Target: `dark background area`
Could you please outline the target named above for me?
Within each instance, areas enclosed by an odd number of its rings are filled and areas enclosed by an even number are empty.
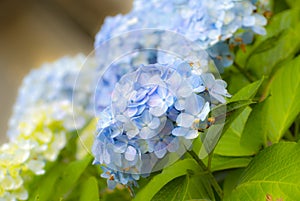
[[[65,55],[75,55],[80,52],[87,54],[93,50],[94,35],[98,32],[105,17],[127,12],[130,10],[132,0],[0,0],[0,113],[0,141],[5,141],[6,137],[7,125],[17,95],[18,89],[24,76],[33,68],[35,68],[46,62],[51,62]]]

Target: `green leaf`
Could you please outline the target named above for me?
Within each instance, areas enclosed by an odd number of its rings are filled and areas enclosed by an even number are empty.
[[[213,190],[211,186],[210,181],[206,172],[198,172],[194,173],[189,170],[188,171],[187,175],[181,176],[174,179],[165,185],[151,200],[152,201],[159,201],[172,200],[177,201],[183,200],[181,201],[190,200],[215,200]]]
[[[224,197],[227,197],[231,194],[233,190],[237,185],[239,181],[239,179],[244,170],[244,168],[239,168],[241,169],[235,169],[231,171],[227,174],[223,184],[223,189]]]
[[[230,98],[229,102],[232,102],[242,100],[252,99],[256,94],[258,90],[263,82],[264,78],[261,79],[246,86],[241,89],[235,94]]]
[[[56,162],[51,169],[46,172],[46,174],[38,177],[36,179],[32,185],[32,188],[29,195],[30,196],[28,200],[30,201],[34,201],[49,200],[52,196],[54,191],[53,189],[55,188],[55,184],[59,176],[64,168],[64,166],[58,164],[60,163]]]
[[[211,170],[213,171],[217,171],[229,169],[236,168],[246,167],[250,162],[253,159],[250,157],[230,157],[222,156],[214,154],[214,155],[212,159]]]
[[[150,201],[154,196],[157,193],[168,183],[174,179],[178,177],[186,175],[188,170],[197,173],[201,172],[201,169],[196,162],[192,159],[184,159],[186,160],[179,161],[170,166],[166,168],[159,174],[153,177],[145,187],[140,190],[139,191],[136,196],[134,200],[137,201],[142,200],[140,201],[145,201],[149,200]]]
[[[230,93],[233,94],[237,93],[238,91],[249,84],[251,83],[249,81],[242,73],[238,72],[233,71],[236,69],[232,68],[228,68],[228,69],[222,77],[226,82],[227,82],[228,86],[227,88]]]
[[[57,200],[64,199],[67,195],[67,193],[71,192],[77,181],[88,165],[91,161],[91,156],[88,156],[82,160],[72,162],[68,164],[61,162],[57,162],[52,165],[51,169],[48,170],[45,175],[40,176],[32,185],[33,186],[33,190],[30,196],[29,200]]]
[[[292,8],[300,8],[300,1],[298,0],[285,0],[288,5]]]
[[[61,174],[58,178],[55,185],[55,192],[54,196],[57,197],[57,201],[58,200],[67,196],[67,193],[71,192],[73,187],[77,184],[76,183],[81,175],[85,170],[89,164],[91,164],[92,157],[89,155],[82,160],[72,162],[67,165]]]
[[[77,140],[77,147],[76,158],[79,160],[83,158],[88,154],[91,153],[91,150],[95,136],[95,132],[97,123],[97,119],[93,119],[86,127],[83,131],[79,133],[79,136]]]
[[[298,40],[298,34],[300,27],[299,23],[300,19],[300,10],[288,10],[274,16],[267,27],[267,35],[258,37],[253,46],[248,46],[246,54],[241,51],[237,52],[236,61],[240,66],[246,67],[246,70],[250,70],[253,75],[254,73],[258,79],[263,75],[268,75],[281,64],[285,61],[290,60],[299,51],[300,45],[300,40]]]
[[[272,17],[267,26],[267,34],[262,36],[258,36],[255,41],[255,43],[251,46],[247,46],[247,50],[246,53],[242,51],[238,51],[235,59],[237,63],[241,66],[245,66],[250,56],[256,51],[262,53],[261,49],[262,50],[266,50],[265,51],[271,48],[271,46],[265,42],[268,41],[272,44],[272,43],[276,44],[276,37],[280,36],[283,32],[291,27],[294,27],[299,23],[300,19],[300,10],[293,9],[289,9],[276,15]]]
[[[242,146],[241,143],[241,137],[247,120],[250,114],[252,109],[250,107],[246,107],[234,120],[229,126],[229,127],[226,132],[222,135],[222,137],[216,147],[214,153],[225,156],[248,156],[252,155],[256,153],[256,147]]]
[[[274,13],[278,13],[283,11],[284,10],[289,8],[288,3],[287,5],[286,0],[282,0],[278,1],[274,0],[273,2],[274,6],[273,4],[273,9]]]
[[[254,101],[250,100],[240,100],[238,101],[230,102],[226,104],[223,104],[219,105],[212,109],[211,114],[211,116],[215,118],[216,121],[215,124],[224,124],[225,122],[225,125],[223,129],[223,132],[226,132],[230,125],[239,115],[243,110],[243,109],[251,104],[255,103]],[[223,118],[227,117],[226,118],[226,119]]]
[[[257,146],[241,146],[241,137],[247,120],[251,112],[251,107],[242,108],[246,105],[248,105],[246,100],[254,97],[263,82],[264,78],[262,79],[252,83],[244,87],[237,92],[230,100],[229,106],[229,110],[240,108],[240,110],[235,112],[236,114],[229,116],[226,120],[226,125],[223,130],[224,134],[223,134],[221,139],[216,148],[215,153],[226,156],[243,156],[252,155],[257,152]],[[243,99],[245,101],[239,101]],[[248,103],[251,103],[250,99]]]
[[[203,134],[201,135],[202,141],[201,147],[200,145],[196,147],[200,149],[195,150],[195,151],[201,159],[205,158],[216,146],[219,141],[222,134],[226,133],[230,127],[233,121],[234,123],[235,119],[237,119],[244,109],[246,107],[254,102],[250,100],[243,100],[239,101],[231,102],[227,104],[223,104],[216,107],[212,110],[211,114],[216,120],[214,124],[210,128],[205,130]]]
[[[81,192],[80,201],[99,201],[98,183],[96,178],[94,177],[89,177],[88,180],[83,183]]]
[[[186,176],[182,176],[174,179],[174,180],[171,181],[166,185],[153,197],[151,201],[166,201],[164,200],[173,201],[185,201],[186,199],[189,183],[189,177],[187,174]]]
[[[252,101],[253,100],[239,100],[237,101],[232,101],[225,104],[221,104],[213,108],[211,112],[214,117],[217,117],[221,115],[224,115],[225,111],[227,113],[234,112],[234,111],[245,107],[256,102]]]
[[[244,128],[240,143],[242,144],[240,145],[246,149],[250,149],[254,151],[256,153],[260,150],[263,145],[267,145],[266,134],[266,128],[265,124],[266,120],[266,112],[265,101],[255,105],[252,109],[252,111],[248,118],[247,122]]]
[[[298,143],[290,142],[282,142],[267,148],[257,155],[245,170],[241,176],[238,184],[229,196],[223,199],[232,201],[241,200],[253,201],[262,200],[267,200],[272,197],[273,200],[299,200],[300,194],[300,146]]]
[[[276,74],[270,85],[270,97],[266,102],[266,106],[267,113],[263,115],[265,115],[266,121],[267,135],[268,139],[273,143],[279,141],[286,131],[291,125],[294,121],[300,112],[300,74],[300,56],[283,66]]]
[[[269,75],[273,70],[273,69],[281,64],[285,61],[289,60],[294,57],[294,56],[299,50],[300,44],[300,40],[298,40],[298,35],[300,27],[299,25],[297,25],[293,28],[288,29],[282,33],[274,45],[266,51],[262,52],[256,52],[254,51],[247,64],[246,67],[247,68],[251,70],[252,74],[256,74],[256,77],[260,77],[263,75]]]
[[[103,191],[105,190],[102,190],[102,194],[101,201],[131,201],[132,199],[128,190],[129,189],[123,188],[116,188],[118,189],[114,189],[111,193],[109,190]]]
[[[192,175],[189,179],[189,187],[187,197],[186,201],[187,200],[208,200],[213,201],[215,200],[214,193],[209,180],[207,177],[207,175],[203,175],[199,174],[201,175]]]

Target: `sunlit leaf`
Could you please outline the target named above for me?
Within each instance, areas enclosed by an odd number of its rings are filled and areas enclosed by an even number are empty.
[[[300,146],[298,143],[286,142],[282,142],[267,148],[257,155],[245,170],[241,176],[238,184],[229,196],[224,199],[229,201],[244,200],[254,201],[261,200],[278,200],[298,200],[300,196]]]
[[[83,183],[81,192],[80,201],[99,201],[98,183],[95,177],[89,177],[87,181]]]
[[[229,157],[217,155],[214,155],[212,159],[211,170],[214,171],[226,170],[229,169],[246,167],[250,162],[253,159],[250,157]]]
[[[236,62],[241,66],[246,68],[246,70],[250,70],[252,74],[256,75],[257,78],[259,78],[263,75],[268,75],[270,73],[284,62],[292,59],[299,50],[300,46],[300,42],[298,39],[298,33],[300,29],[299,20],[300,22],[300,10],[293,10],[289,9],[274,16],[269,23],[267,27],[267,34],[264,36],[259,36],[253,45],[248,47],[246,53],[240,51],[237,53]]]
[[[97,123],[97,119],[93,119],[86,127],[83,131],[78,134],[79,136],[77,140],[77,147],[76,158],[80,160],[81,159],[91,152],[91,147],[92,147],[95,136],[96,127]]]
[[[266,102],[267,112],[264,114],[266,119],[267,137],[272,142],[278,142],[296,118],[300,112],[300,74],[300,57],[298,57],[290,62],[286,64],[277,72],[272,81],[270,87],[270,98]]]
[[[188,171],[192,171],[195,174],[200,174],[202,171],[198,164],[192,159],[184,159],[186,160],[179,161],[174,164],[170,166],[165,168],[161,173],[155,176],[150,180],[148,184],[143,187],[137,194],[134,200],[139,201],[139,200],[144,201],[151,200],[154,196],[157,193],[166,185],[171,181],[179,177],[184,176],[188,174]],[[201,188],[198,189],[201,190]]]
[[[172,201],[185,201],[187,196],[189,184],[189,176],[187,175],[185,176],[183,176],[176,178],[163,187],[152,199],[152,201],[163,201],[167,200]]]
[[[235,94],[229,99],[229,102],[232,102],[242,100],[252,99],[256,94],[262,83],[264,79],[264,78],[261,79],[248,85],[244,87]]]
[[[68,164],[59,176],[56,182],[55,187],[55,192],[54,196],[60,199],[60,198],[64,198],[72,189],[76,184],[77,181],[88,165],[91,164],[92,158],[89,154],[87,157],[86,157],[82,160],[75,161]]]
[[[256,148],[251,149],[251,147],[247,146],[242,146],[241,143],[241,137],[247,120],[250,114],[252,109],[250,107],[246,107],[235,119],[230,125],[226,132],[223,135],[215,149],[214,153],[225,156],[247,156],[255,154],[256,150]]]
[[[240,177],[243,172],[245,168],[238,168],[240,169],[236,169],[232,170],[228,173],[227,174],[223,184],[223,189],[224,197],[228,197],[232,192],[233,190],[237,185],[239,181]]]

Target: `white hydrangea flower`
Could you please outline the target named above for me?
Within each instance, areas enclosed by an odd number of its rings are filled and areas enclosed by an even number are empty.
[[[66,135],[67,131],[64,125],[64,119],[68,116],[73,116],[70,112],[72,108],[72,104],[62,103],[58,103],[38,105],[26,110],[26,119],[21,120],[17,130],[17,134],[14,139],[0,147],[0,200],[28,200],[28,193],[23,184],[28,180],[24,179],[33,174],[36,175],[41,175],[45,173],[44,167],[45,167],[47,161],[52,161],[56,160],[60,152],[66,144]],[[60,119],[54,118],[58,113],[63,114]]]

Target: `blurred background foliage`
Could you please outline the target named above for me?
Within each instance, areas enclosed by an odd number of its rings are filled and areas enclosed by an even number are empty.
[[[65,55],[74,55],[80,52],[87,54],[93,50],[94,35],[98,32],[105,17],[128,12],[131,8],[132,0],[35,0],[0,0],[0,95],[0,142],[5,142],[8,119],[11,114],[13,105],[15,101],[18,89],[24,76],[33,68],[37,67],[46,62],[51,62]]]

